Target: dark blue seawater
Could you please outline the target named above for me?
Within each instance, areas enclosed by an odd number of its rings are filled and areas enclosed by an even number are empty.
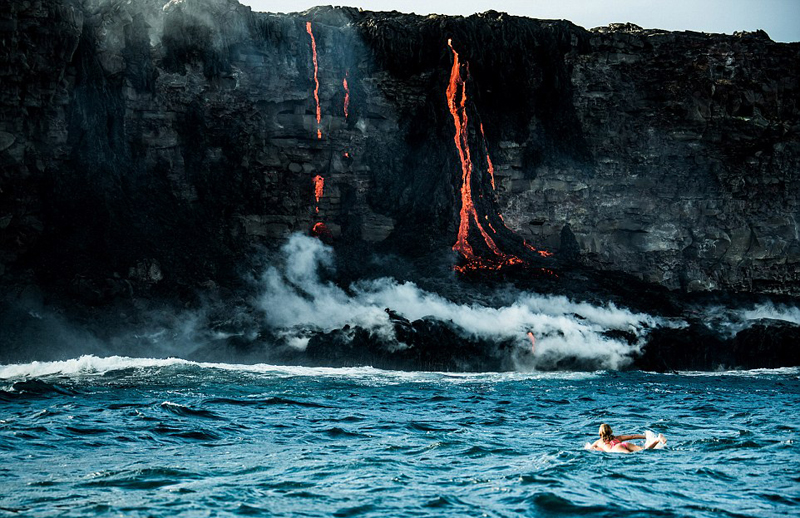
[[[800,450],[796,442],[800,425],[800,373],[797,369],[730,373],[669,375],[634,372],[523,374],[465,374],[388,372],[369,369],[320,369],[196,364],[182,361],[84,358],[67,362],[0,367],[0,516],[366,516],[627,516],[797,516],[800,503]],[[667,449],[626,455],[584,451],[584,443],[595,439],[600,422],[609,422],[618,434],[652,429],[668,436]]]

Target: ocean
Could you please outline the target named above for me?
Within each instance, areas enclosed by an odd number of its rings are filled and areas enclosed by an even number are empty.
[[[0,516],[60,517],[79,516],[171,517],[252,516],[376,517],[399,516],[623,516],[760,517],[796,515],[800,500],[800,450],[796,443],[800,417],[800,369],[663,374],[634,371],[531,373],[441,373],[196,363],[183,360],[85,356],[70,361],[0,365]],[[594,441],[602,422],[609,423],[617,434],[653,431],[667,435],[667,448],[626,455],[586,451],[583,444]]]

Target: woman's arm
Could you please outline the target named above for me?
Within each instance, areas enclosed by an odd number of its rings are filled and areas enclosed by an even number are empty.
[[[615,437],[621,441],[631,440],[642,439],[646,439],[645,435],[639,434],[632,434],[628,435],[620,435]]]

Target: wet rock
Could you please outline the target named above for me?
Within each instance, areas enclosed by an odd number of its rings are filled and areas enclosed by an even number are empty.
[[[676,328],[660,328],[652,331],[643,350],[643,354],[634,360],[634,366],[639,369],[658,372],[678,370],[710,370],[724,368],[734,368],[734,357],[727,341],[714,331],[699,321],[690,321],[686,327]]]
[[[450,324],[434,319],[422,319],[411,322],[395,315],[392,319],[394,337],[358,327],[348,327],[326,333],[317,333],[312,336],[304,352],[293,357],[305,364],[332,366],[369,366],[386,369],[437,371],[499,371],[512,369],[511,354],[512,344],[498,344],[483,340],[461,336]]]
[[[766,319],[762,319],[755,322],[752,326],[737,333],[731,343],[736,366],[747,368],[771,368],[800,366],[800,348],[797,341],[800,337],[800,325],[790,322]]]
[[[800,325],[790,322],[766,319],[750,322],[748,326],[731,337],[723,335],[699,321],[691,321],[687,327],[677,328],[662,328],[654,330],[650,335],[642,355],[634,361],[635,368],[654,371],[693,370],[749,369],[787,367],[800,365],[800,351],[797,347],[797,338],[800,334]]]
[[[13,145],[16,140],[16,137],[10,133],[0,131],[0,151],[4,151]]]

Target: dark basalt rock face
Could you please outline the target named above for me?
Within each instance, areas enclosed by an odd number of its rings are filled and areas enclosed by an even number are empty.
[[[348,366],[369,365],[377,368],[442,371],[500,371],[513,369],[512,356],[514,349],[513,344],[498,344],[485,340],[461,338],[448,324],[432,319],[423,319],[412,322],[395,317],[393,321],[396,339],[391,341],[361,328],[348,328],[314,336],[310,341],[304,353],[295,355],[298,361],[325,366]],[[289,360],[290,356],[282,358],[283,362]]]
[[[680,370],[716,370],[730,368],[771,368],[800,366],[800,354],[797,347],[797,338],[800,334],[800,325],[788,322],[763,319],[731,336],[722,336],[699,321],[691,321],[687,327],[679,330],[658,329],[653,332],[643,354],[635,360],[634,364],[640,369],[657,371]]]
[[[466,18],[366,12],[350,8],[316,8],[298,15],[256,13],[232,0],[115,1],[28,0],[0,5],[0,282],[5,310],[24,298],[54,304],[88,322],[112,308],[120,317],[170,301],[230,300],[246,285],[243,279],[263,266],[257,258],[292,232],[309,232],[318,221],[325,224],[324,236],[340,253],[342,282],[366,273],[363,257],[374,252],[397,255],[431,279],[457,282],[450,268],[459,221],[461,169],[445,94],[453,60],[448,38],[465,65],[469,143],[473,158],[475,203],[502,250],[526,259],[528,267],[494,275],[523,287],[599,301],[620,298],[621,303],[664,314],[681,314],[681,293],[704,292],[800,295],[800,136],[800,45],[774,43],[763,33],[716,35],[645,30],[629,24],[587,31],[568,22],[525,19],[492,12]],[[411,346],[400,366],[426,364],[469,369],[481,362],[500,368],[503,358],[486,358],[477,342],[470,361],[430,357]],[[738,338],[734,364],[760,364],[748,343],[772,350],[784,365],[796,358],[755,330]],[[727,362],[696,359],[670,362],[652,356],[656,343],[680,349],[680,332],[667,339],[654,338],[639,364],[662,368],[703,368]],[[306,22],[311,22],[318,53],[322,139],[316,137],[314,67]],[[464,343],[438,324],[414,322],[414,333]],[[522,240],[556,255],[547,259],[526,251]],[[318,203],[313,195],[316,175],[325,178],[324,194]],[[473,229],[477,253],[490,253]],[[497,189],[490,186],[489,156],[493,164]],[[349,85],[349,112],[346,118],[344,79]],[[314,339],[305,356],[314,359]],[[475,283],[496,281],[479,275]]]

